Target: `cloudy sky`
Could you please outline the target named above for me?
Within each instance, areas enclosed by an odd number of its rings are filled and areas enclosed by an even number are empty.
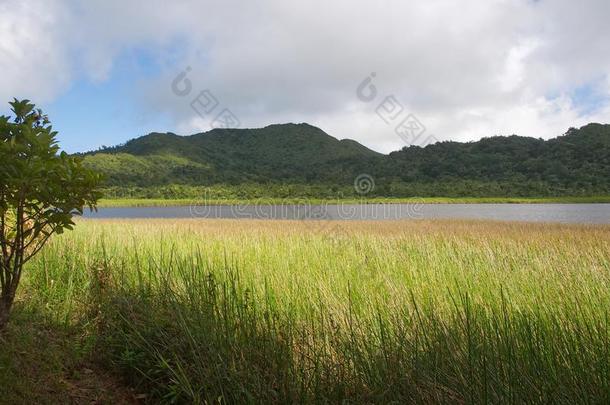
[[[4,106],[13,97],[28,98],[45,108],[59,133],[62,146],[71,153],[119,143],[152,131],[170,131],[184,135],[208,130],[216,122],[232,122],[241,127],[260,127],[271,123],[307,122],[320,127],[337,138],[352,138],[376,150],[386,152],[403,147],[404,141],[394,133],[395,124],[411,113],[426,129],[426,134],[441,140],[472,140],[497,134],[513,134],[549,138],[590,122],[610,123],[610,3],[606,0],[415,0],[323,0],[293,1],[281,0],[227,1],[187,0],[164,1],[90,0],[0,0],[0,97]]]

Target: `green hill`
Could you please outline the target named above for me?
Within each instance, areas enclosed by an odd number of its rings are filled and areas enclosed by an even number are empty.
[[[220,183],[236,184],[254,182],[262,183],[272,181],[295,183],[320,182],[332,182],[342,178],[349,178],[363,163],[375,165],[383,161],[384,156],[352,140],[337,140],[316,127],[305,124],[273,125],[259,129],[218,129],[190,136],[180,136],[170,133],[153,133],[130,141],[123,145],[87,154],[85,160],[87,164],[105,173],[108,178],[108,185],[125,186],[133,185],[142,186],[175,184],[208,185]]]
[[[118,146],[84,154],[86,165],[99,170],[106,175],[107,186],[119,190],[139,188],[152,189],[177,185],[187,187],[205,186],[266,187],[271,198],[276,188],[291,185],[291,192],[298,194],[298,189],[339,190],[348,194],[355,177],[363,173],[371,175],[376,183],[376,196],[503,196],[610,195],[610,125],[590,124],[579,129],[570,129],[565,135],[549,140],[515,136],[496,136],[473,142],[442,142],[424,147],[410,146],[384,156],[352,140],[339,140],[308,124],[283,124],[257,129],[215,129],[205,133],[183,136],[170,133],[152,133]]]
[[[590,124],[579,129],[572,128],[563,136],[548,140],[516,136],[499,136],[482,139],[476,142],[461,143],[457,142],[442,142],[422,148],[405,148],[388,156],[392,161],[397,174],[396,179],[403,183],[417,182],[430,183],[458,183],[462,181],[503,184],[514,187],[516,192],[536,194],[607,194],[610,190],[610,125]]]

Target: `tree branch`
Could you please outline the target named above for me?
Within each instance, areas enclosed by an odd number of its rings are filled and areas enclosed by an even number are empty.
[[[26,263],[40,251],[44,246],[48,240],[55,232],[55,228],[53,228],[42,240],[36,247],[32,252],[31,254],[27,255],[27,257],[22,262],[22,266]]]

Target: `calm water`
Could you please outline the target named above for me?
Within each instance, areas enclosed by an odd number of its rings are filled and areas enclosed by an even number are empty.
[[[86,213],[84,217],[95,218],[220,218],[243,219],[288,219],[309,220],[322,219],[345,220],[385,220],[408,219],[476,219],[511,221],[606,224],[610,224],[610,204],[431,204],[412,203],[408,204],[356,204],[334,205],[245,205],[223,206],[190,206],[115,208],[100,208],[97,213]]]

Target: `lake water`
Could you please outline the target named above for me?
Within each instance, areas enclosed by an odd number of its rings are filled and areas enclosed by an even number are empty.
[[[610,224],[610,204],[425,204],[416,202],[407,204],[366,204],[314,205],[307,204],[297,205],[239,205],[191,206],[112,208],[100,208],[97,213],[86,212],[84,216],[88,218],[210,218],[255,219],[330,220],[387,220],[410,219],[469,219],[540,222],[598,224]]]

